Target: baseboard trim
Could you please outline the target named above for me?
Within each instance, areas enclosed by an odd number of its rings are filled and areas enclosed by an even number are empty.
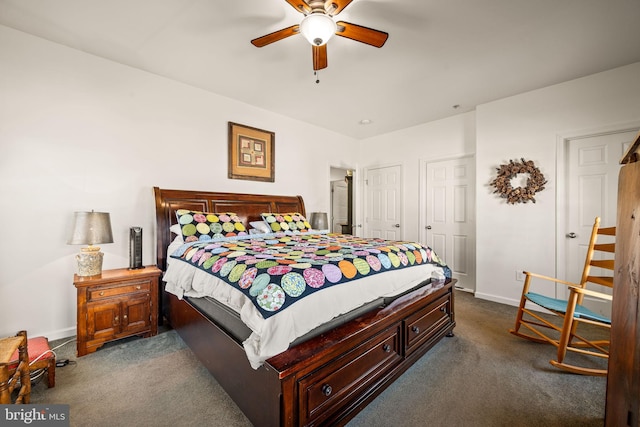
[[[476,292],[474,297],[494,302],[508,305],[518,307],[520,303],[520,299],[516,300],[499,297],[494,295],[478,293]],[[537,305],[532,303],[528,303],[527,308],[533,311],[544,313],[550,313],[549,311]]]
[[[510,299],[490,294],[481,293],[476,291],[475,293],[475,297],[478,298],[490,301],[508,305],[515,306],[519,306],[520,301],[518,300]]]
[[[43,336],[47,337],[49,341],[57,340],[67,338],[76,337],[76,327],[71,327],[69,328],[62,329],[41,333],[29,333],[29,336]]]

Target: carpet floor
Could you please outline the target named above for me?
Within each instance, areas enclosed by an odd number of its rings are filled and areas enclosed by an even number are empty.
[[[526,341],[507,333],[515,318],[516,308],[474,298],[472,294],[455,290],[456,321],[455,336],[441,341],[349,423],[348,427],[419,426],[602,426],[604,421],[606,378],[575,375],[558,370],[548,363],[555,353],[555,347]],[[79,358],[75,358],[75,342],[68,343],[57,350],[58,358],[69,358],[72,363],[56,370],[56,388],[48,389],[42,380],[32,390],[32,403],[52,403],[70,404],[71,426],[251,426],[247,419],[174,331],[168,330],[148,339],[132,338],[107,344],[95,353]],[[251,399],[251,390],[247,390],[247,398]],[[53,346],[68,340],[58,340]]]

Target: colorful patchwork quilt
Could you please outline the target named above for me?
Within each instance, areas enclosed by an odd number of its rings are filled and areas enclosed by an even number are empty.
[[[186,244],[171,255],[175,259],[181,260],[217,277],[243,292],[253,303],[265,319],[282,310],[304,297],[328,287],[387,271],[406,268],[429,263],[441,266],[447,278],[451,278],[451,271],[430,248],[415,242],[393,241],[336,234],[286,234],[255,235],[245,239],[195,242]]]

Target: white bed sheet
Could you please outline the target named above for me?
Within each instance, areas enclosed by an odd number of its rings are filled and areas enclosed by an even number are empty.
[[[167,270],[162,278],[166,283],[165,290],[180,298],[209,296],[224,304],[239,313],[242,321],[249,327],[252,332],[249,338],[242,343],[252,368],[257,369],[269,358],[285,351],[294,340],[335,317],[348,312],[378,298],[397,295],[408,290],[431,277],[434,271],[444,274],[441,267],[431,264],[424,264],[374,275],[326,288],[311,294],[265,320],[250,299],[241,292],[218,278],[187,263],[168,257]],[[180,242],[174,242],[169,246],[167,254],[171,254],[180,246]]]

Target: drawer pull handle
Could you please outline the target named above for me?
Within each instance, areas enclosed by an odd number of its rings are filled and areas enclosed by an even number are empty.
[[[324,384],[321,389],[323,394],[328,397],[329,396],[331,395],[332,391],[332,387],[328,384]]]
[[[383,349],[384,352],[389,353],[391,350],[391,346],[388,344],[384,344]]]
[[[126,314],[124,315],[123,316],[124,320],[126,321],[128,317]]]
[[[141,288],[140,284],[139,286],[138,284],[136,287],[137,290],[140,290]]]
[[[440,307],[440,311],[443,312],[447,311],[446,310],[446,308],[447,307],[444,306]]]
[[[412,332],[413,332],[417,334],[421,331],[420,330],[418,326],[414,326],[411,328]]]
[[[100,296],[104,296],[104,291],[102,291],[100,292],[99,293]]]

